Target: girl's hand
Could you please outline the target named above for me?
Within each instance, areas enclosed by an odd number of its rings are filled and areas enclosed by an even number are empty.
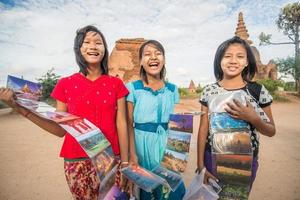
[[[12,90],[8,88],[0,88],[0,100],[4,102],[10,106],[12,107],[15,103],[15,95],[13,91],[14,90]]]
[[[224,108],[226,112],[228,112],[232,118],[239,119],[247,121],[251,123],[259,118],[259,117],[255,111],[253,107],[250,103],[251,102],[246,101],[246,106],[243,105],[238,101],[234,99],[233,102],[234,103],[227,103],[228,108]]]
[[[204,184],[206,184],[207,186],[208,182],[208,181],[210,178],[216,181],[217,183],[218,181],[218,179],[207,170],[205,168],[204,181],[203,179]],[[200,169],[202,168],[197,168],[196,171],[196,173],[200,174],[203,169],[204,168]]]

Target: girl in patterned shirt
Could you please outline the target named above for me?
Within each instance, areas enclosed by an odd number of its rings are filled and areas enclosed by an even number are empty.
[[[229,91],[245,91],[248,97],[249,97],[245,105],[235,99],[231,102],[226,104],[227,105],[224,109],[232,118],[246,121],[250,124],[251,140],[253,155],[251,181],[251,186],[256,176],[256,172],[258,167],[258,159],[257,161],[259,143],[257,130],[262,134],[270,137],[274,136],[276,132],[271,110],[272,97],[271,96],[263,85],[251,81],[255,74],[256,70],[256,63],[255,58],[249,45],[243,40],[238,37],[234,37],[220,44],[217,50],[214,61],[214,73],[217,82],[206,86],[201,97],[200,102],[202,104],[201,109],[205,114],[201,116],[198,134],[198,140],[197,145],[198,149],[197,162],[197,171],[200,172],[203,168],[207,168],[205,175],[204,182],[207,183],[209,178],[217,180],[213,173],[211,150],[212,140],[212,135],[209,131],[209,107],[208,103],[209,99],[216,96]]]

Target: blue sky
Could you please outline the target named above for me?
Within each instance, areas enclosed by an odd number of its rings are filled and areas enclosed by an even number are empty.
[[[187,87],[191,78],[197,83],[205,84],[214,81],[212,65],[215,51],[219,44],[234,35],[238,19],[238,14],[241,10],[251,39],[260,52],[262,61],[265,65],[270,59],[283,58],[293,54],[293,45],[279,46],[259,46],[258,36],[262,32],[271,33],[274,41],[282,42],[289,40],[276,27],[275,22],[281,7],[294,1],[280,0],[253,0],[249,1],[243,0],[187,0],[183,1],[171,0],[150,1],[146,0],[128,0],[124,1],[110,0],[95,1],[91,0],[57,0],[53,1],[41,0],[28,0],[24,1],[0,0],[0,87],[5,85],[7,75],[22,76],[26,79],[33,81],[45,74],[50,68],[54,67],[56,73],[62,76],[66,76],[78,71],[73,51],[73,42],[76,30],[81,27],[90,24],[97,26],[104,34],[109,46],[109,52],[113,49],[115,41],[121,38],[142,38],[159,40],[164,46],[166,50],[166,58],[167,76],[169,80],[181,86]]]

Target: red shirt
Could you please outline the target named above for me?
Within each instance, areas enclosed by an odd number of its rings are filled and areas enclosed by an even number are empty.
[[[128,91],[122,81],[118,78],[107,75],[102,75],[94,81],[88,79],[80,73],[76,73],[70,76],[60,79],[51,94],[52,97],[66,104],[69,113],[85,118],[98,127],[104,134],[110,143],[115,154],[119,155],[120,152],[116,124],[117,100],[127,95]],[[88,157],[77,141],[68,133],[66,133],[60,154],[61,157],[71,159],[84,157]]]

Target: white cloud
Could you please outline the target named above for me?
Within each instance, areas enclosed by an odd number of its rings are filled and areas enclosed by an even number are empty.
[[[258,36],[261,32],[272,33],[274,41],[282,41],[287,39],[277,29],[274,21],[278,14],[281,7],[287,3],[293,1],[281,0],[251,1],[229,0],[197,1],[193,0],[181,1],[172,0],[152,1],[127,0],[122,2],[115,0],[105,0],[101,1],[85,0],[49,1],[35,0],[23,1],[19,0],[14,2],[16,6],[6,5],[0,2],[0,85],[5,84],[7,74],[19,75],[34,80],[42,75],[53,66],[57,73],[64,76],[75,72],[78,68],[75,61],[72,48],[76,30],[88,24],[94,24],[103,31],[109,45],[109,50],[113,48],[115,41],[121,38],[130,38],[143,37],[149,39],[156,39],[162,42],[166,50],[167,70],[169,79],[181,86],[187,86],[192,78],[196,84],[214,81],[213,66],[214,53],[221,42],[233,36],[237,25],[238,11],[243,11],[245,22],[252,40],[260,52],[263,63],[267,63],[271,58],[284,57],[293,54],[293,46],[274,46],[262,47],[258,46]]]

